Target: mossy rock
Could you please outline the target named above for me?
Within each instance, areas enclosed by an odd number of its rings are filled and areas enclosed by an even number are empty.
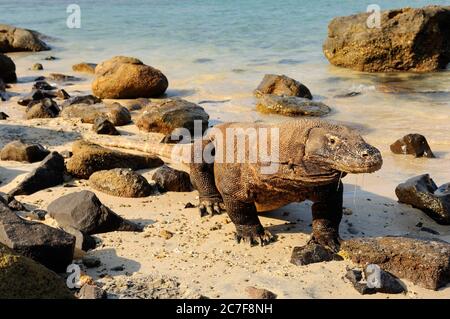
[[[75,298],[72,292],[66,286],[64,280],[55,273],[29,258],[25,257],[14,252],[0,243],[0,299],[71,299]]]

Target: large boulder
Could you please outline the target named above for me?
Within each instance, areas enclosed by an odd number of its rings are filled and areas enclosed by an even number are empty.
[[[64,118],[80,118],[83,123],[94,124],[96,118],[100,117],[104,117],[111,121],[115,126],[121,126],[129,124],[131,121],[131,115],[128,109],[122,106],[118,103],[107,104],[100,103],[94,104],[74,104],[66,106],[62,109],[61,116]]]
[[[403,155],[409,154],[413,155],[417,158],[418,157],[424,157],[433,158],[435,157],[426,139],[423,135],[417,134],[408,134],[403,137],[399,139],[392,144],[390,146],[391,151],[396,154],[405,154]]]
[[[129,168],[135,170],[147,168],[154,168],[163,165],[164,163],[159,157],[148,155],[138,155],[116,151],[106,148],[100,146],[95,144],[80,140],[74,143],[72,148],[73,156],[67,161],[67,171],[74,176],[80,178],[88,179],[94,172],[116,168]]]
[[[368,28],[367,22],[371,13],[362,13],[354,15],[334,18],[328,26],[328,37],[323,46],[323,50],[326,57],[332,64],[360,71],[373,72],[406,71],[432,71],[445,68],[450,61],[450,6],[429,6],[422,8],[407,8],[383,11],[381,15],[380,27]]]
[[[4,146],[0,153],[0,159],[6,161],[13,161],[33,163],[43,160],[50,152],[46,149],[40,144],[29,144],[19,140],[8,143]]]
[[[0,243],[0,299],[74,299],[74,296],[67,287],[65,281],[54,272],[29,258],[21,255],[13,251]]]
[[[259,96],[256,107],[259,112],[266,113],[271,113],[289,116],[323,116],[329,113],[331,110],[328,106],[321,102],[313,101],[309,100],[309,99],[292,96],[281,96],[270,94],[265,94]]]
[[[153,188],[143,176],[129,169],[119,168],[109,170],[99,171],[92,174],[89,179],[89,184],[92,188],[114,196],[132,198],[143,197],[147,197],[153,192]]]
[[[312,95],[310,91],[306,86],[299,82],[289,77],[284,75],[266,74],[262,81],[254,92],[255,96],[258,97],[263,94],[269,94],[289,96],[294,96],[312,99]]]
[[[13,26],[2,24],[0,24],[0,52],[6,52],[29,51],[39,51],[50,50],[49,46],[40,39],[42,36],[41,34],[35,31],[26,29],[17,28]]]
[[[435,290],[446,285],[450,280],[450,244],[445,242],[424,240],[402,237],[380,237],[376,238],[360,238],[343,241],[341,245],[341,254],[349,257],[353,262],[364,265],[369,264],[377,264],[384,270],[389,272],[400,278],[405,278],[422,287]]]
[[[438,223],[446,225],[450,225],[450,190],[448,190],[446,185],[442,185],[439,189],[437,186],[427,173],[409,179],[405,182],[398,185],[395,190],[396,195],[401,203],[409,204],[423,211]]]
[[[75,237],[59,229],[53,228],[41,223],[28,221],[21,218],[4,205],[0,203],[0,243],[5,245],[17,252],[34,260],[57,272],[65,272],[68,265],[72,263],[75,244]]]
[[[207,129],[208,125],[209,116],[201,106],[181,99],[169,99],[161,103],[154,103],[145,107],[140,117],[136,123],[139,129],[148,132],[157,132],[165,134],[172,133],[173,130],[180,128],[187,128],[193,135],[194,129],[195,121],[199,121],[202,132]]]
[[[16,67],[12,59],[5,55],[0,53],[0,79],[2,79],[4,83],[9,83],[16,82],[17,80],[16,72]],[[0,33],[0,38],[1,36],[1,31]],[[1,41],[0,43],[0,48],[1,46]]]
[[[8,193],[10,196],[23,195],[29,195],[44,189],[56,186],[62,184],[64,180],[64,176],[65,168],[64,159],[58,152],[53,152],[46,156],[38,167],[27,175],[17,186]]]
[[[163,95],[168,86],[168,81],[165,75],[160,71],[150,66],[143,64],[143,62],[137,59],[129,57],[117,56],[98,65],[95,70],[95,78],[92,84],[93,93],[100,98],[123,99],[129,99],[143,97],[157,97]]]
[[[114,231],[143,231],[141,226],[124,219],[102,204],[98,198],[93,192],[87,191],[82,191],[63,196],[50,203],[47,210],[49,215],[54,219],[63,227],[71,227],[78,230],[83,233],[89,235],[109,232]]]

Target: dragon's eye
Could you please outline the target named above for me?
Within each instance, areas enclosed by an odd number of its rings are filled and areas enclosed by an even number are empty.
[[[329,144],[335,144],[336,140],[334,138],[330,138],[329,142],[331,143]]]

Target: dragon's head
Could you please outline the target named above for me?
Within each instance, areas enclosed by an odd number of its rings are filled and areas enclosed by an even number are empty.
[[[328,168],[346,173],[371,173],[380,169],[382,165],[382,157],[380,151],[376,148],[368,144],[364,140],[356,131],[344,126],[330,124],[330,125],[314,127],[309,130],[305,146],[304,155],[304,160],[316,163],[324,168]]]

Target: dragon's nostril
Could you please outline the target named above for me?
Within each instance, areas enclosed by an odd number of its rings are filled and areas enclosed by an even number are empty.
[[[365,151],[362,155],[363,158],[365,158],[369,156],[370,155],[366,152]]]

